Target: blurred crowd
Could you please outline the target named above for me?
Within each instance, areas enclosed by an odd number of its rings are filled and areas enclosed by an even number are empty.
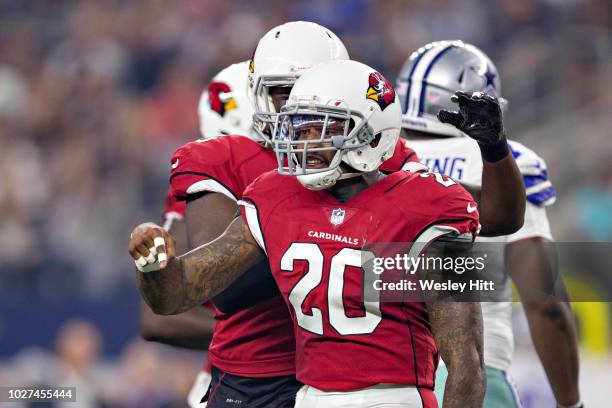
[[[392,80],[405,60],[418,46],[434,40],[462,39],[480,47],[497,62],[504,84],[502,92],[511,104],[506,123],[509,135],[529,145],[546,159],[560,197],[550,213],[555,238],[564,241],[612,241],[612,139],[609,134],[612,127],[612,4],[607,0],[238,0],[105,0],[4,0],[0,2],[0,272],[0,303],[13,306],[32,301],[66,303],[80,297],[102,302],[115,291],[134,285],[126,244],[131,227],[144,220],[160,220],[169,170],[169,158],[176,147],[199,136],[196,109],[201,91],[213,74],[227,65],[250,58],[259,37],[270,28],[285,21],[301,19],[318,22],[335,31],[343,39],[352,57],[376,67]],[[200,365],[191,358],[136,341],[126,345],[116,361],[108,365],[100,355],[105,335],[87,321],[70,321],[58,331],[54,353],[41,349],[28,349],[12,357],[0,371],[0,384],[79,384],[80,396],[90,406],[158,407],[183,405],[187,387]],[[0,312],[0,345],[4,330]]]
[[[226,1],[222,0],[140,1],[7,0],[0,2],[0,209],[0,270],[11,279],[3,281],[0,293],[6,302],[36,296],[58,299],[78,293],[88,296],[102,296],[132,279],[125,244],[129,229],[139,221],[160,219],[170,156],[176,147],[198,136],[196,105],[202,89],[216,71],[231,63],[249,58],[259,37],[271,27],[287,20],[303,19],[320,22],[336,31],[344,40],[352,57],[371,64],[393,79],[405,58],[420,45],[433,40],[460,38],[480,46],[497,61],[505,83],[504,94],[510,101],[509,127],[514,136],[568,112],[599,104],[607,97],[603,83],[612,53],[612,7],[607,0],[506,0],[495,2],[480,0],[385,0]],[[552,134],[537,143],[540,154],[563,158],[573,147]],[[577,202],[590,195],[604,195],[610,201],[610,178],[603,175],[585,186]],[[611,217],[600,208],[586,208],[579,222],[589,222],[590,217]],[[610,228],[598,235],[610,239]],[[553,180],[563,186],[553,171]],[[591,153],[602,155],[601,147]]]
[[[69,407],[92,408],[100,407],[127,408],[178,408],[186,407],[186,401],[195,377],[204,364],[193,354],[137,340],[127,343],[118,358],[111,360],[103,358],[103,339],[97,327],[85,320],[69,320],[59,329],[56,338],[54,350],[50,351],[36,348],[26,348],[16,355],[2,367],[0,374],[0,385],[23,388],[34,387],[45,389],[49,387],[75,387],[74,396],[77,403],[56,401],[51,403],[38,404],[47,407]],[[32,405],[14,403],[7,404],[7,408],[28,408]]]

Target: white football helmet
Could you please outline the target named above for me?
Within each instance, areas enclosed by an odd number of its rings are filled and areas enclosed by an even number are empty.
[[[405,61],[397,80],[397,92],[403,107],[402,128],[444,136],[466,136],[454,126],[440,122],[437,118],[437,113],[442,109],[454,111],[458,108],[450,99],[456,91],[475,92],[486,92],[490,95],[499,98],[502,109],[506,109],[507,101],[501,97],[501,81],[496,67],[487,55],[475,46],[458,41],[440,41],[427,44],[416,51]]]
[[[311,68],[321,62],[332,60],[346,60],[350,58],[342,41],[332,32],[324,27],[312,22],[296,21],[283,24],[272,29],[261,38],[250,62],[249,70],[248,95],[256,112],[253,118],[255,131],[268,143],[277,112],[269,92],[271,87],[291,87],[299,76]]]
[[[277,155],[280,174],[296,175],[301,184],[310,189],[317,190],[332,187],[339,179],[352,177],[376,170],[380,164],[392,156],[400,132],[401,118],[401,107],[392,84],[381,74],[369,66],[355,61],[345,60],[321,63],[302,75],[295,83],[286,104],[276,118],[273,134],[272,146]],[[320,160],[321,152],[335,152],[329,164]]]
[[[252,128],[252,122],[253,108],[246,94],[249,61],[245,61],[228,66],[219,72],[211,81],[200,97],[198,109],[201,133],[204,138],[208,138],[222,135],[235,134],[248,136],[257,141],[261,140]]]

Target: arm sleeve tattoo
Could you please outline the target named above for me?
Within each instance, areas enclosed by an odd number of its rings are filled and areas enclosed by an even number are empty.
[[[162,270],[151,273],[143,273],[137,272],[137,281],[143,297],[149,306],[158,314],[176,314],[201,304],[226,288],[253,265],[264,259],[265,255],[255,242],[241,218],[235,218],[220,237],[181,256],[170,260],[167,267]]]

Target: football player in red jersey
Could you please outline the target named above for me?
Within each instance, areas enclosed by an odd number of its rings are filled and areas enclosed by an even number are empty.
[[[406,302],[382,303],[377,299],[361,299],[365,284],[362,257],[374,256],[365,249],[366,242],[418,242],[429,247],[443,239],[446,245],[464,246],[473,240],[479,227],[476,205],[469,194],[453,180],[423,171],[413,172],[399,171],[385,177],[378,169],[383,159],[392,155],[399,134],[401,109],[392,87],[384,77],[364,64],[349,60],[323,63],[305,73],[294,84],[287,104],[275,120],[272,144],[280,164],[279,172],[297,177],[287,178],[273,170],[261,176],[244,191],[240,218],[235,219],[219,238],[177,258],[172,237],[155,224],[142,224],[131,234],[130,253],[136,262],[150,256],[148,248],[154,247],[154,262],[139,263],[138,281],[141,293],[154,310],[171,313],[191,308],[224,290],[267,256],[272,274],[289,309],[295,327],[297,378],[305,384],[296,398],[296,407],[437,407],[432,389],[438,353],[450,364],[444,400],[444,407],[480,407],[483,401],[485,376],[482,360],[482,320],[479,303],[455,302]]]
[[[249,61],[245,61],[226,67],[214,76],[210,83],[202,93],[198,107],[198,113],[202,138],[231,134],[250,134],[252,130],[252,118],[253,110],[246,94]],[[213,309],[210,303],[177,315],[167,316],[157,315],[143,302],[140,315],[140,334],[145,340],[158,342],[179,347],[207,351],[212,339],[214,326]],[[164,222],[163,227],[176,239],[177,251],[182,254],[188,251],[187,233],[184,219],[186,206],[186,201],[178,201],[169,187],[163,216]],[[210,364],[207,359],[196,379],[188,398],[188,402],[191,407],[199,407],[205,404],[200,402],[208,389],[211,379]]]
[[[296,392],[301,385],[295,378],[295,342],[289,314],[270,273],[267,262],[260,262],[226,290],[214,297],[216,325],[209,351],[209,358],[212,364],[212,380],[208,397],[208,407],[224,407],[239,404],[244,407],[293,406]],[[236,200],[240,198],[245,188],[259,175],[277,167],[276,157],[258,134],[244,132],[244,136],[234,135],[216,137],[189,143],[176,151],[172,159],[171,181],[172,195],[187,203],[185,219],[190,249],[215,239],[223,232],[236,214]],[[280,106],[286,98],[287,90],[299,75],[317,63],[331,59],[347,59],[348,55],[343,44],[332,32],[314,23],[294,22],[275,27],[261,39],[249,66],[252,89],[257,88],[270,93],[270,99]],[[223,86],[216,86],[213,95],[224,94]],[[153,309],[162,315],[178,311],[162,309]],[[268,86],[271,80],[274,86]]]

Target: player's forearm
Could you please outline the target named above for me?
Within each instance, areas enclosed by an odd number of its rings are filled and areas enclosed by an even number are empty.
[[[557,402],[563,405],[572,405],[580,400],[578,385],[578,374],[579,368],[575,326],[571,309],[568,303],[553,300],[545,302],[526,302],[524,306],[530,328],[532,341],[544,368]]]
[[[140,323],[140,334],[142,338],[148,341],[152,341],[174,346],[197,350],[207,350],[211,340],[214,327],[214,322],[211,311],[202,307],[193,309],[177,315],[171,316],[160,316],[154,313],[144,302],[141,306]]]
[[[265,258],[265,257],[239,217],[230,224],[225,232],[218,238],[179,257],[171,258],[165,268],[158,271],[146,273],[137,272],[138,283],[144,299],[155,313],[164,315],[180,313],[203,303],[226,288],[251,267]]]
[[[440,354],[446,365],[449,373],[445,387],[444,400],[442,406],[446,408],[470,408],[482,407],[486,385],[486,376],[483,355],[482,332],[482,318],[479,304],[445,303],[438,307],[445,309],[434,312],[436,321],[434,335]],[[441,329],[442,324],[447,328]]]
[[[471,303],[447,301],[443,301],[428,304],[428,311],[434,336],[438,350],[448,369],[449,374],[446,382],[443,407],[447,408],[462,407],[466,408],[482,406],[486,385],[486,377],[483,353],[483,328],[481,308],[479,303]]]
[[[464,355],[464,359],[447,365],[448,375],[445,386],[442,408],[481,408],[484,400],[486,385],[486,373],[484,368],[477,353],[473,352],[471,356]]]
[[[155,314],[162,315],[167,315],[179,313],[185,301],[184,284],[184,277],[182,267],[182,261],[178,258],[173,258],[168,261],[168,265],[164,269],[146,273],[136,270],[136,281],[142,297],[145,302]]]
[[[523,224],[526,203],[525,190],[521,174],[512,155],[509,152],[505,158],[494,163],[483,161],[482,187],[480,194],[479,206],[480,222],[482,226],[481,235],[506,235],[516,232]]]
[[[527,316],[534,346],[540,358],[557,401],[563,405],[571,405],[579,401],[578,376],[578,357],[576,327],[564,284],[558,270],[555,244],[542,237],[532,237],[511,243],[506,246],[505,266],[508,273],[516,285]]]

